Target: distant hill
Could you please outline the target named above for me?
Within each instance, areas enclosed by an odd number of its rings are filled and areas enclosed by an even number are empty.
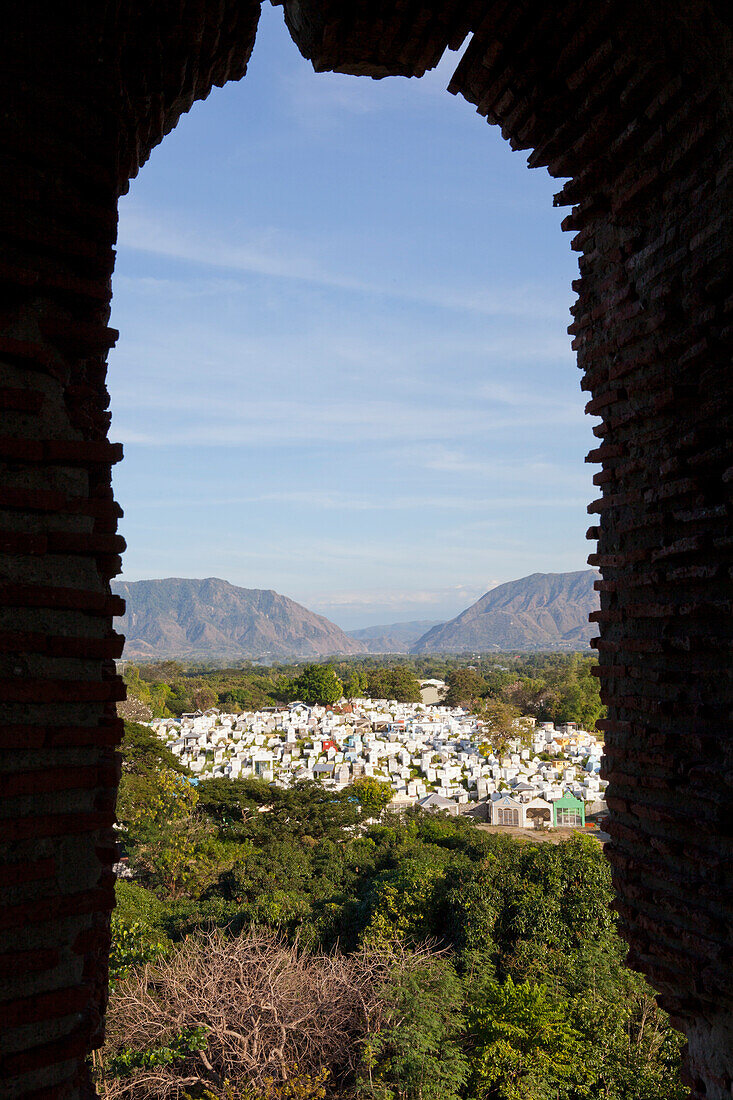
[[[315,657],[366,652],[364,644],[346,634],[332,622],[272,590],[244,589],[214,577],[202,580],[171,578],[131,582],[113,582],[112,590],[127,601],[127,609],[118,627],[127,639],[124,654],[126,658],[246,659],[267,657],[279,659],[303,656]]]
[[[428,631],[432,628],[441,624],[442,620],[421,620],[374,626],[347,632],[351,638],[363,643],[369,653],[381,654],[394,653],[408,653],[412,645]]]
[[[516,649],[570,649],[585,648],[596,632],[588,621],[589,613],[599,608],[599,597],[592,585],[599,575],[592,569],[577,572],[546,574],[538,573],[495,587],[455,618],[428,631],[413,644],[410,651],[415,654],[442,652],[456,653]]]

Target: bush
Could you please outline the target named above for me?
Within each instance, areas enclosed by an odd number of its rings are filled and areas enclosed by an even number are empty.
[[[309,1077],[316,1082],[327,1066],[335,1083],[354,1073],[360,1057],[360,1042],[378,1005],[377,988],[386,981],[391,957],[388,953],[308,954],[273,933],[252,931],[229,940],[218,930],[187,939],[169,958],[152,967],[140,968],[119,985],[109,1005],[102,1077],[106,1098],[128,1097],[132,1100],[171,1100],[186,1090],[207,1088],[219,1097],[226,1081],[234,1096],[276,1096],[275,1089]],[[199,1047],[180,1038],[200,1034],[206,1033],[206,1044]],[[175,1056],[166,1061],[155,1052],[175,1048]]]

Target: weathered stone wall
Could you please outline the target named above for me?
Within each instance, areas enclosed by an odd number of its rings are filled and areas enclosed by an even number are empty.
[[[114,903],[112,864],[117,857],[113,826],[121,726],[114,707],[125,691],[113,665],[124,644],[111,622],[125,605],[109,591],[109,579],[118,573],[124,541],[115,533],[121,512],[112,497],[111,468],[122,456],[121,446],[108,442],[106,354],[118,335],[108,327],[119,193],[155,143],[211,84],[245,72],[260,5],[233,3],[228,19],[202,5],[151,5],[150,17],[136,23],[121,5],[28,5],[5,27],[2,52],[0,252],[0,410],[0,667],[2,800],[0,810],[0,1097],[91,1096],[84,1056],[101,1041],[109,946],[109,913]],[[162,65],[163,42],[171,54]]]
[[[600,464],[591,560],[602,571],[598,648],[608,716],[606,762],[618,907],[633,963],[650,975],[690,1040],[689,1072],[694,1096],[731,1097],[731,855],[733,574],[729,250],[730,32],[718,3],[498,2],[286,0],[285,16],[292,35],[317,68],[371,75],[419,75],[474,34],[450,84],[538,165],[567,180],[557,198],[581,261],[572,331],[599,443],[588,459]],[[67,5],[19,5],[2,40],[2,145],[0,379],[2,485],[0,489],[0,696],[3,702],[2,956],[0,1073],[7,1097],[76,1097],[88,1092],[83,1056],[99,1041],[106,983],[118,721],[113,708],[122,691],[112,662],[123,642],[111,629],[116,603],[108,592],[121,549],[109,472],[121,451],[107,440],[106,352],[116,335],[108,326],[117,195],[182,113],[217,84],[244,75],[260,7],[254,0],[163,0],[155,4],[78,0]]]
[[[116,229],[116,139],[89,103],[72,102],[19,65],[3,95],[2,146],[0,369],[1,457],[0,696],[2,700],[1,909],[2,955],[0,1069],[6,1096],[63,1095],[63,1087],[78,1089],[83,1057],[100,1035],[105,996],[109,909],[113,906],[114,808],[118,769],[113,748],[121,735],[113,706],[123,692],[113,667],[124,640],[112,631],[112,617],[121,601],[109,595],[108,579],[118,571],[123,541],[115,532],[119,513],[111,494],[111,464],[121,458],[121,448],[109,443],[104,357],[117,335],[107,326]]]

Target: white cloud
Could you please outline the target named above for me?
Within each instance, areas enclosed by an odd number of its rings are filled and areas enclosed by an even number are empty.
[[[447,87],[460,59],[460,52],[446,50],[438,65],[420,78],[390,77],[378,80],[367,80],[349,75],[329,72],[318,74],[315,79],[309,65],[301,64],[290,67],[280,75],[280,90],[291,113],[303,127],[310,131],[322,131],[339,126],[348,126],[352,117],[386,112],[401,113],[424,102],[431,104],[436,98],[451,100]],[[256,47],[253,61],[257,61]]]
[[[443,284],[417,280],[372,282],[344,269],[331,269],[319,260],[319,244],[296,239],[273,227],[251,232],[245,239],[221,238],[199,226],[194,232],[163,221],[164,214],[147,211],[131,199],[121,210],[118,247],[203,266],[236,271],[269,278],[304,282],[327,288],[412,302],[447,310],[492,316],[563,320],[568,317],[570,297],[564,289],[560,295],[549,288],[529,285],[445,288]]]
[[[363,591],[317,592],[309,596],[313,603],[333,608],[346,607],[357,607],[370,608],[376,605],[384,607],[420,606],[450,601],[469,605],[500,582],[490,581],[483,585],[456,585],[439,588],[406,592],[402,590],[373,590]]]
[[[251,495],[218,496],[214,494],[203,497],[181,497],[174,494],[163,498],[148,498],[137,502],[136,509],[161,509],[229,507],[251,505],[296,505],[315,511],[356,512],[383,512],[434,511],[463,512],[467,515],[492,509],[552,508],[582,506],[587,503],[587,496],[529,496],[524,493],[520,496],[500,497],[490,495],[471,498],[449,495],[419,495],[370,499],[341,492],[294,490],[290,491],[275,491]],[[498,521],[495,516],[490,524],[497,527]]]
[[[431,448],[421,448],[412,452],[413,461],[427,469],[458,474],[475,474],[501,485],[527,482],[536,486],[563,486],[576,489],[587,487],[591,477],[587,468],[529,458],[510,459],[467,454],[463,451],[437,445]]]
[[[115,394],[114,435],[123,442],[144,446],[285,447],[296,445],[345,447],[350,448],[362,442],[403,443],[408,441],[457,439],[473,436],[488,440],[492,433],[536,427],[546,430],[556,426],[579,424],[577,409],[556,409],[552,415],[543,408],[510,410],[504,413],[481,407],[424,405],[410,400],[335,401],[325,404],[321,395],[297,400],[211,396],[202,393],[133,392],[122,389]],[[424,455],[424,464],[435,469],[460,469],[460,460],[449,451],[438,449]],[[180,415],[177,421],[170,415],[176,410]]]

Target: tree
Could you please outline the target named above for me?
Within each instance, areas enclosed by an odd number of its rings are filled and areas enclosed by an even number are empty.
[[[343,687],[343,693],[346,698],[350,699],[362,696],[367,688],[367,677],[365,673],[357,669],[351,667],[341,676]]]
[[[402,942],[416,944],[424,941],[435,932],[436,901],[440,895],[444,880],[444,868],[440,859],[436,860],[433,853],[421,853],[422,858],[403,858],[395,869],[386,870],[373,881],[369,902],[371,913],[369,922],[362,935],[363,942],[372,945],[385,945],[397,940]]]
[[[378,818],[392,799],[394,793],[391,785],[372,776],[365,776],[355,779],[350,789],[351,793],[355,795],[365,815]]]
[[[276,1097],[266,1089],[302,1080],[305,1074],[317,1079],[326,1067],[336,1095],[345,1095],[339,1086],[354,1075],[369,1021],[383,1020],[379,991],[387,985],[393,955],[304,953],[274,933],[251,931],[241,936],[227,937],[219,930],[191,937],[156,966],[138,969],[119,985],[110,1003],[102,1061],[105,1096],[133,1100],[171,1100],[189,1091],[199,1096],[204,1086],[220,1097],[227,1080],[235,1097]],[[434,1012],[445,1019],[437,1030],[438,1039],[451,1028],[450,1014],[461,1006],[456,995],[446,1000],[444,989],[437,986]],[[196,1028],[203,1041],[199,1044],[187,1041]],[[304,1093],[282,1091],[279,1095],[293,1100]],[[173,1050],[174,1058],[165,1057],[164,1050]],[[439,1058],[439,1048],[433,1048],[432,1057]],[[441,1095],[426,1091],[425,1098]]]
[[[166,769],[183,774],[188,774],[187,769],[150,728],[139,723],[126,721],[124,725],[124,733],[120,748],[123,760],[122,767],[123,773],[152,776],[162,769]]]
[[[411,670],[403,667],[396,668],[382,668],[369,671],[367,679],[367,695],[373,699],[388,699],[400,702],[421,702],[420,684],[417,678]]]
[[[548,709],[556,698],[554,693],[543,679],[526,676],[520,678],[516,683],[505,688],[502,693],[502,697],[508,702],[516,706],[521,714],[534,717],[539,720],[543,720],[543,716],[549,713]]]
[[[464,706],[470,707],[475,701],[485,694],[487,686],[485,679],[481,674],[472,669],[458,668],[450,672],[447,677],[447,690],[443,700],[446,705],[455,707]]]
[[[167,769],[152,777],[129,776],[121,783],[119,815],[125,841],[130,851],[134,869],[143,874],[148,883],[173,898],[180,897],[185,891],[199,895],[215,880],[226,865],[229,855],[226,848],[216,837],[213,829],[194,813],[198,799],[196,790],[185,776]]]
[[[161,926],[166,913],[163,903],[138,883],[119,878],[115,886],[115,907],[111,920],[110,980],[119,981],[126,977],[130,969],[163,957],[173,946]]]
[[[271,692],[272,685],[262,678],[252,677],[250,681],[243,686],[235,687],[230,690],[219,692],[218,701],[220,707],[227,712],[238,712],[244,710],[254,711],[272,705],[275,701],[274,696]]]
[[[111,941],[109,967],[109,977],[112,982],[125,979],[131,968],[143,965],[163,957],[170,947],[170,941],[165,937],[155,938],[148,927],[143,922],[127,920],[114,911],[111,917]]]
[[[552,720],[559,724],[571,721],[575,721],[584,728],[591,730],[595,729],[596,723],[605,712],[600,696],[600,681],[590,671],[597,662],[574,655],[572,663],[561,683],[556,687],[556,698],[552,707]]]
[[[271,812],[258,815],[263,828],[273,835],[316,838],[327,837],[336,841],[344,839],[344,830],[355,826],[359,819],[359,809],[348,789],[337,791],[327,789],[318,781],[301,780],[290,788],[280,791]]]
[[[425,950],[409,953],[395,944],[389,977],[380,988],[380,1016],[364,1041],[362,1062],[357,1083],[357,1095],[368,1100],[458,1100],[467,1075],[467,1062],[459,1044],[463,1025],[461,982],[450,962]]]
[[[290,697],[311,705],[333,705],[343,696],[343,685],[330,665],[308,664],[298,678],[290,682],[289,689]]]
[[[259,807],[271,805],[278,796],[279,791],[263,780],[255,778],[232,779],[226,778],[213,778],[200,781],[197,788],[198,802],[199,809],[224,833],[248,820]]]
[[[199,710],[205,711],[215,706],[218,701],[218,696],[215,690],[210,685],[205,682],[199,682],[192,686],[190,696],[194,707]]]
[[[516,985],[510,977],[503,984],[492,982],[486,984],[482,1003],[468,1009],[468,1018],[472,1047],[471,1063],[473,1094],[480,1100],[491,1097],[497,1100],[551,1100],[572,1070],[575,1047],[579,1037],[570,1024],[567,1007],[560,996],[551,994],[546,986],[524,983]]]
[[[484,703],[480,711],[481,718],[487,723],[483,735],[483,739],[488,742],[495,753],[504,751],[507,741],[511,738],[517,736],[519,731],[514,727],[514,722],[520,716],[517,708],[499,698],[489,697]]]
[[[149,707],[153,717],[160,718],[166,713],[170,690],[169,686],[165,683],[152,680],[146,668],[141,669],[131,663],[124,671],[123,678],[128,690],[128,696]]]
[[[196,812],[198,794],[190,779],[190,773],[147,727],[134,723],[126,723],[123,741],[123,764],[117,807],[122,842],[130,857],[132,868],[152,886],[176,898],[186,890],[199,895],[215,878],[231,856],[216,837],[213,829]]]

